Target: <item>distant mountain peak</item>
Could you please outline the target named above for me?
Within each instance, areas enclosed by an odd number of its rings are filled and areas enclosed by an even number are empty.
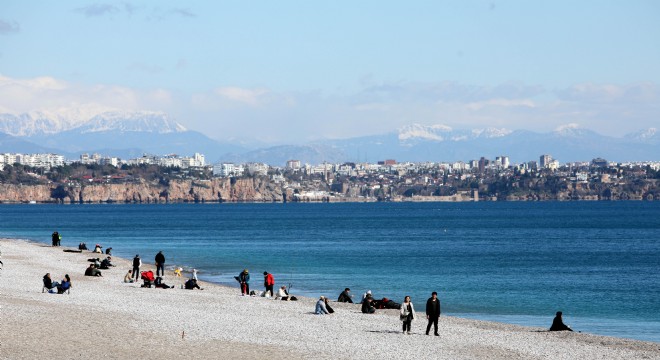
[[[166,114],[161,112],[141,111],[107,111],[99,112],[100,108],[86,108],[82,107],[74,109],[63,109],[56,111],[34,111],[18,115],[5,113],[0,115],[0,132],[19,137],[26,137],[42,135],[55,134],[66,131],[75,130],[85,133],[108,131],[124,131],[162,133],[185,132],[186,128],[172,119]]]
[[[77,129],[82,133],[86,133],[110,131],[135,132],[167,133],[180,132],[186,132],[186,128],[169,117],[166,113],[145,111],[132,112],[110,111],[95,116],[84,125]]]
[[[451,133],[452,128],[448,126],[439,124],[428,126],[423,125],[419,124],[410,124],[412,125],[407,125],[399,129],[398,134],[399,141],[421,140],[440,141],[444,141],[442,134]]]
[[[475,137],[492,138],[504,137],[512,133],[512,131],[508,129],[504,128],[500,128],[488,127],[490,128],[478,129],[473,129],[471,134]]]

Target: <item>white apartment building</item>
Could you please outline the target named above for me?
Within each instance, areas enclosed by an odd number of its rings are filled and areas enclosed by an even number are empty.
[[[268,174],[269,165],[262,163],[248,163],[246,166],[246,171],[247,171],[249,175],[264,176]]]
[[[64,156],[55,154],[27,154],[9,153],[0,154],[0,163],[4,165],[11,165],[15,163],[32,167],[49,169],[53,167],[63,166],[65,162]]]
[[[213,175],[216,176],[226,177],[229,176],[242,176],[244,172],[244,167],[241,165],[236,165],[232,163],[221,163],[213,165]]]
[[[288,160],[286,164],[286,168],[289,170],[299,170],[301,167],[301,161],[299,160]]]

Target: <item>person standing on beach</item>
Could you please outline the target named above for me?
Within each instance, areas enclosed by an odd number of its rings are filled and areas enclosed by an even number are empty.
[[[441,306],[440,301],[437,297],[437,292],[434,291],[432,294],[432,297],[427,300],[426,309],[426,313],[428,321],[426,331],[426,335],[428,335],[432,324],[434,325],[434,335],[439,337],[438,328],[438,323],[439,317],[441,313]]]
[[[155,257],[155,261],[157,269],[156,274],[158,276],[164,276],[164,271],[165,257],[162,252],[163,251],[159,251],[157,255]]]
[[[135,282],[138,282],[140,274],[140,268],[142,264],[139,254],[136,254],[133,260],[133,267],[132,272],[133,270],[133,275],[135,278]]]
[[[266,295],[267,297],[269,292],[270,293],[270,297],[273,297],[273,288],[274,284],[275,284],[273,275],[266,271],[262,274],[264,274],[264,283]]]
[[[401,305],[400,314],[400,318],[403,323],[403,334],[406,334],[410,335],[411,323],[414,318],[415,314],[414,307],[412,302],[410,296],[405,296],[403,304]]]
[[[241,286],[241,290],[242,296],[249,295],[249,286],[250,276],[248,270],[249,269],[245,269],[238,275],[238,280]]]
[[[57,231],[56,231],[52,233],[52,246],[60,246],[61,241],[61,237]]]

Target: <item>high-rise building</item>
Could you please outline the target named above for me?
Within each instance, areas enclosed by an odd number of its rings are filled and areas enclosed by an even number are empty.
[[[553,160],[551,155],[550,155],[545,154],[540,156],[539,166],[541,169],[549,167],[550,164],[552,160]]]

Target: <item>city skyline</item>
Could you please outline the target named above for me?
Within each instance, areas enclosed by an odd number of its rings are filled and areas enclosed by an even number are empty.
[[[64,3],[7,1],[0,6],[0,113],[48,112],[83,118],[106,110],[166,112],[183,125],[218,140],[258,141],[268,144],[300,143],[317,139],[372,135],[390,132],[410,124],[443,124],[458,129],[493,127],[547,132],[567,125],[587,128],[613,137],[659,125],[660,27],[656,20],[660,7],[656,2],[555,2],[548,4],[517,2],[415,2],[404,5],[378,2],[299,3],[159,2],[102,3],[78,1]]]

